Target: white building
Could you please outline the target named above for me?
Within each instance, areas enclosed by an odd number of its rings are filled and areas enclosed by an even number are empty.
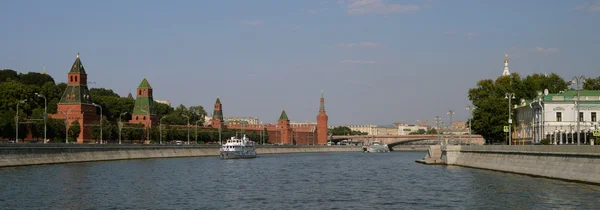
[[[171,101],[169,100],[155,100],[156,104],[157,103],[165,104],[171,106]]]
[[[419,130],[420,129],[427,131],[428,127],[417,125],[412,125],[401,123],[397,125],[398,127],[398,131],[397,135],[408,135],[412,132],[415,132]]]
[[[223,119],[225,124],[239,124],[243,122],[244,122],[247,124],[259,124],[259,122],[260,122],[258,117],[224,117]]]
[[[576,119],[579,118],[579,130],[580,136],[579,143],[584,144],[594,144],[590,139],[592,131],[598,129],[598,121],[597,117],[600,112],[600,91],[584,90],[580,90],[579,113],[577,113],[577,91],[566,91],[555,94],[548,94],[546,89],[543,93],[538,91],[538,96],[532,100],[521,100],[516,102],[513,121],[511,125],[512,131],[512,144],[523,144],[538,143],[543,139],[548,139],[553,144],[577,144],[577,123]]]

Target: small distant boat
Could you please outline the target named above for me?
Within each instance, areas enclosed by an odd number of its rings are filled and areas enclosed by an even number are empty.
[[[390,152],[390,150],[387,144],[383,144],[380,142],[374,142],[370,145],[364,146],[363,149],[364,152],[370,152],[368,153],[375,152]]]
[[[245,135],[240,139],[236,139],[234,136],[227,140],[226,144],[222,145],[220,149],[220,155],[222,159],[235,159],[252,158],[256,158],[257,155],[255,146],[255,142],[250,140]]]

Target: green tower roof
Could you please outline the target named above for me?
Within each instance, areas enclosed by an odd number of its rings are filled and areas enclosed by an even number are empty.
[[[279,119],[280,120],[285,120],[289,121],[288,117],[285,111],[286,110],[283,110]]]
[[[138,87],[139,88],[143,88],[152,89],[152,88],[146,78],[144,76],[144,78]]]
[[[85,70],[79,57],[79,53],[78,53],[75,61],[71,68],[70,72],[68,73],[75,73],[86,74]]]
[[[91,104],[92,102],[91,95],[87,86],[77,85],[68,85],[63,94],[59,103],[60,104]]]
[[[215,103],[217,104],[221,104],[219,97],[218,96]]]

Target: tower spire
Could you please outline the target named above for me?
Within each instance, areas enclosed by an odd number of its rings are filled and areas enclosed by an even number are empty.
[[[319,112],[325,112],[324,98],[323,93],[323,89],[322,91],[320,101],[320,108]]]
[[[510,74],[508,66],[508,54],[505,54],[504,66],[504,70],[503,71],[502,76],[510,76]]]

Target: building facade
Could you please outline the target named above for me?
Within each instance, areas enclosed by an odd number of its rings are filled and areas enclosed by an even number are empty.
[[[536,98],[529,100],[521,99],[514,107],[514,118],[511,125],[513,144],[525,144],[538,143],[543,139],[547,139],[553,144],[585,144],[594,144],[590,139],[593,130],[597,130],[599,126],[597,117],[600,112],[600,91],[590,90],[581,90],[579,93],[579,101],[577,95],[577,91],[571,90],[555,94],[548,94],[546,89],[542,94],[541,90]],[[577,121],[579,121],[579,129],[577,129]],[[577,137],[579,133],[579,140]]]
[[[157,116],[156,117],[153,95],[153,90],[146,78],[144,78],[138,87],[136,92],[136,96],[134,109],[132,112],[132,118],[128,123],[137,124],[142,124],[146,127],[151,128],[153,125],[158,123]]]
[[[282,111],[276,124],[259,124],[225,123],[223,116],[223,111],[220,99],[218,97],[214,107],[213,115],[210,121],[210,126],[214,128],[241,129],[251,131],[261,131],[266,130],[269,137],[268,141],[274,144],[315,145],[325,145],[327,142],[327,127],[328,117],[325,111],[324,98],[322,93],[320,103],[320,109],[317,118],[317,123],[291,123],[291,122],[285,110]]]
[[[397,135],[408,135],[413,132],[417,132],[420,129],[427,131],[428,127],[419,125],[412,125],[401,123],[396,125],[398,126],[397,132]]]
[[[256,125],[256,124],[260,124],[259,118],[257,117],[224,117],[224,123],[227,124],[240,124],[242,123]]]
[[[93,138],[91,138],[90,128],[93,126],[99,126],[100,117],[97,108],[93,103],[87,84],[87,73],[77,53],[76,59],[69,72],[67,82],[68,80],[67,86],[58,104],[57,114],[49,114],[49,118],[66,120],[68,123],[67,130],[73,122],[77,121],[80,125],[80,131],[79,135],[76,139],[77,143],[82,143],[85,141],[89,141]]]

